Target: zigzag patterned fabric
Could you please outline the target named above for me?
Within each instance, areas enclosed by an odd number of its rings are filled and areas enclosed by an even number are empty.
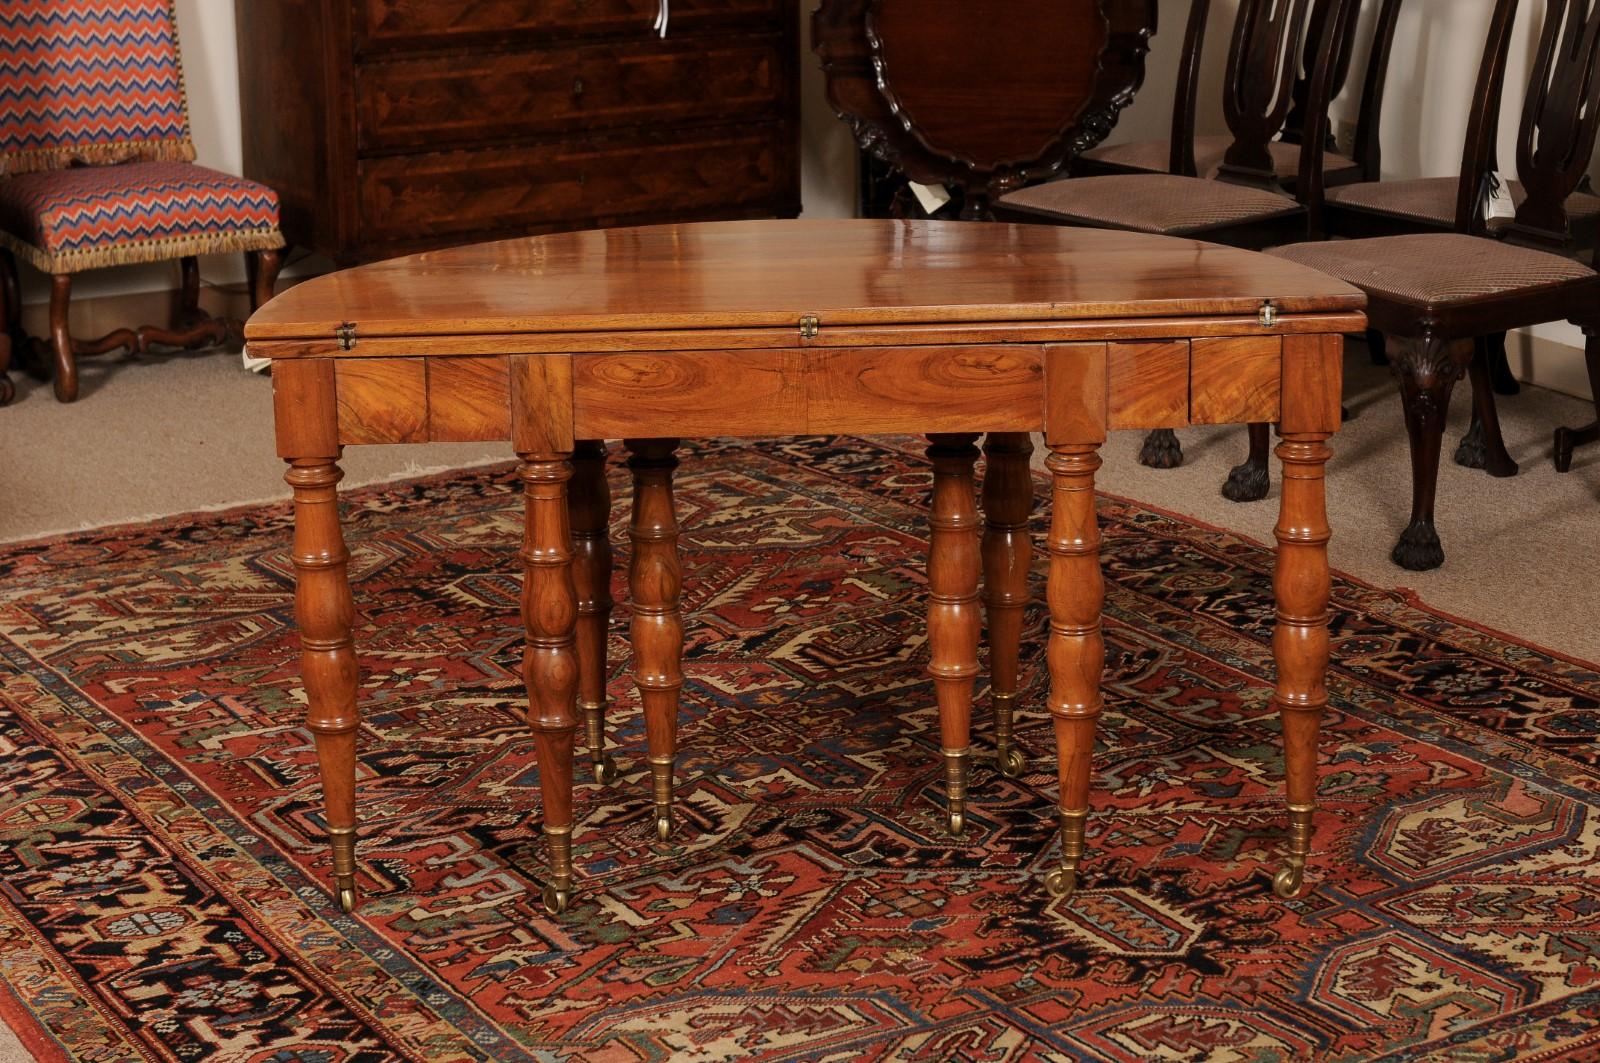
[[[275,249],[285,245],[278,228],[279,204],[276,192],[264,185],[186,162],[135,162],[112,166],[95,166],[20,175],[0,182],[0,243],[46,273],[68,273],[104,266],[156,261],[198,254]]]
[[[0,172],[16,174],[83,163],[100,164],[137,160],[194,159],[172,0],[0,0]]]

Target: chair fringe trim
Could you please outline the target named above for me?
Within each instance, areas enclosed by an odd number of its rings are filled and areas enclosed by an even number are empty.
[[[99,166],[133,162],[175,161],[194,162],[197,151],[188,136],[180,140],[145,140],[82,144],[0,154],[0,176],[12,176],[30,173],[66,169],[79,165]]]
[[[0,246],[11,251],[30,265],[44,273],[65,274],[101,268],[171,260],[196,255],[282,249],[287,243],[278,227],[229,232],[201,234],[115,245],[111,247],[52,254],[7,232],[0,231]]]

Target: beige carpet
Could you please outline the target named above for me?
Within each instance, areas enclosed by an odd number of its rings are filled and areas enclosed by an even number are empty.
[[[1524,471],[1508,481],[1457,467],[1448,458],[1467,418],[1467,388],[1458,391],[1440,486],[1439,522],[1448,558],[1442,570],[1408,573],[1390,564],[1388,554],[1408,514],[1409,472],[1400,408],[1387,370],[1372,368],[1360,346],[1352,346],[1346,399],[1356,416],[1336,439],[1329,486],[1333,562],[1339,569],[1383,587],[1409,587],[1435,607],[1588,660],[1600,660],[1600,447],[1581,451],[1571,473],[1557,476],[1549,463],[1552,427],[1588,422],[1594,411],[1574,398],[1535,388],[1501,402],[1508,445]],[[14,373],[20,397],[0,414],[0,541],[287,495],[273,448],[269,379],[243,372],[236,354],[86,362],[84,396],[73,406],[57,405],[47,389]],[[1189,463],[1177,471],[1149,470],[1134,462],[1140,434],[1120,433],[1107,444],[1101,488],[1270,541],[1276,501],[1237,506],[1220,497],[1221,479],[1244,450],[1242,429],[1182,432]],[[503,444],[351,448],[346,453],[347,485],[511,457]]]

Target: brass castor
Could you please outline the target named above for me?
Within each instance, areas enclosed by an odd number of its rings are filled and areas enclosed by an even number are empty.
[[[948,820],[949,830],[952,835],[958,836],[964,833],[965,826],[964,811],[957,811],[953,810],[949,813]]]
[[[674,816],[671,806],[657,806],[655,818],[655,828],[659,840],[665,842],[669,840],[673,831],[675,824]]]
[[[542,891],[543,904],[547,912],[553,916],[564,914],[568,910],[573,892],[570,887],[559,887],[554,884],[547,884]]]
[[[1282,899],[1294,899],[1302,893],[1304,885],[1304,865],[1291,862],[1290,866],[1281,869],[1273,876],[1273,892]]]
[[[620,774],[618,766],[614,758],[608,751],[595,756],[593,760],[593,772],[596,783],[600,785],[608,785],[616,780]]]
[[[357,897],[354,876],[339,876],[336,885],[337,902],[342,912],[349,914],[353,913],[356,905]]]
[[[1047,873],[1044,880],[1045,888],[1051,896],[1057,899],[1068,899],[1075,893],[1078,874],[1076,869],[1068,869],[1059,867]]]
[[[1027,758],[1017,746],[1010,746],[998,750],[997,769],[1001,776],[1012,779],[1018,778],[1025,773],[1027,765]]]
[[[965,827],[965,812],[968,784],[968,761],[970,750],[965,748],[960,750],[941,750],[944,759],[948,805],[948,824],[950,833],[955,836],[962,835]]]

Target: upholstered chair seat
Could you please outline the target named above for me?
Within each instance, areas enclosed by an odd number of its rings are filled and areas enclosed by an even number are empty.
[[[1537,298],[1550,294],[1550,290],[1579,282],[1600,288],[1600,276],[1588,266],[1561,255],[1462,234],[1432,233],[1377,238],[1293,244],[1271,250],[1267,253],[1317,269],[1363,289],[1374,302],[1370,312],[1381,314],[1381,301],[1396,301],[1420,307],[1441,307],[1515,293],[1520,297]]]
[[[149,161],[22,174],[0,182],[0,242],[44,273],[65,274],[98,267],[167,260],[191,255],[280,249],[285,241],[278,228],[278,195],[266,186],[187,162]]]
[[[1169,235],[1199,234],[1219,227],[1302,215],[1304,208],[1293,199],[1260,188],[1167,174],[1132,174],[1077,178],[1046,183],[1011,192],[1000,201],[1004,207],[1020,212],[1045,216],[1056,222]]]
[[[1082,158],[1101,165],[1148,173],[1164,173],[1169,171],[1170,147],[1168,140],[1147,140],[1100,146],[1084,153]],[[1220,170],[1225,153],[1232,140],[1228,135],[1216,136],[1196,136],[1194,143],[1196,171],[1200,177],[1215,178]],[[1298,168],[1300,145],[1274,140],[1268,147],[1276,172],[1290,180]],[[1334,185],[1339,177],[1358,174],[1358,165],[1354,160],[1335,153],[1324,153],[1324,181]]]
[[[1330,205],[1367,211],[1447,227],[1453,225],[1460,180],[1454,176],[1375,182],[1362,182],[1328,189],[1325,198]],[[1566,200],[1567,217],[1575,224],[1587,220],[1600,219],[1600,196],[1579,190]],[[1527,197],[1521,182],[1513,180],[1507,183],[1513,204],[1520,207]]]

